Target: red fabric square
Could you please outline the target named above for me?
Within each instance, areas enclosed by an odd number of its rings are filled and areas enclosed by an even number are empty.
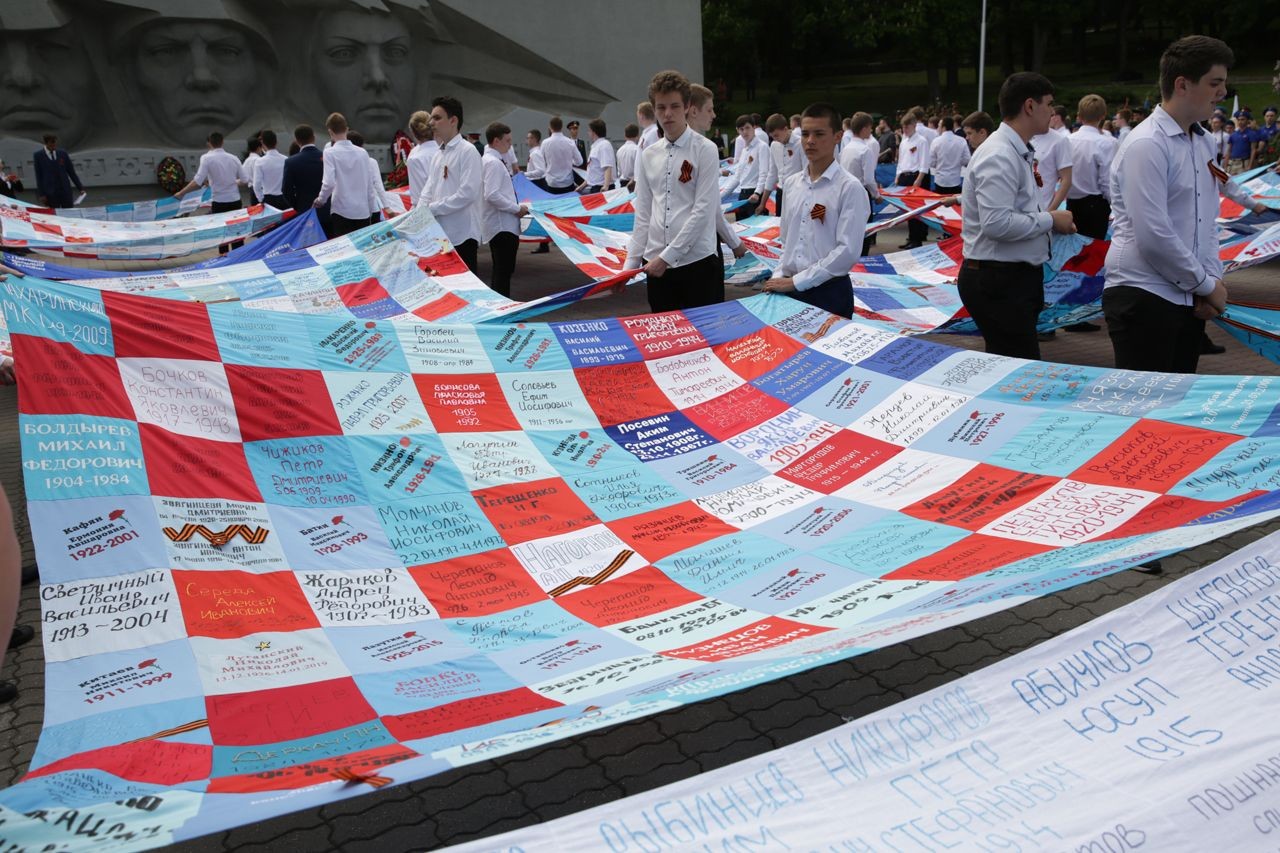
[[[750,381],[768,373],[804,347],[797,340],[771,327],[764,327],[752,334],[717,345],[713,348],[717,356],[731,369],[745,380]]]
[[[831,494],[856,480],[901,452],[902,447],[848,430],[842,430],[834,436],[815,447],[798,460],[777,472],[778,476],[815,491]]]
[[[84,769],[99,770],[132,781],[170,787],[185,782],[207,779],[212,771],[213,746],[150,739],[105,747],[78,753],[43,766],[26,774],[23,779],[32,779],[64,771]]]
[[[828,632],[833,629],[789,620],[781,617],[769,617],[705,641],[661,652],[666,656],[692,660],[719,661],[757,653],[808,637]]]
[[[517,544],[535,539],[562,534],[600,522],[593,511],[558,477],[524,483],[506,484],[472,492],[478,505],[497,530],[509,544]]]
[[[83,353],[73,345],[16,333],[12,337],[15,362],[21,365],[21,380],[18,384],[19,410],[26,414],[80,414],[134,420],[136,415],[125,391],[115,360],[108,356]]]
[[[758,425],[780,414],[789,408],[787,404],[751,385],[742,385],[727,393],[684,410],[684,414],[693,422],[720,441],[724,441]]]
[[[262,497],[249,468],[242,445],[177,434],[151,424],[139,423],[139,431],[151,493],[158,496],[196,498],[215,498],[261,502]]]
[[[450,250],[449,252],[418,258],[417,266],[429,275],[438,276],[456,275],[466,273],[469,269],[459,255],[454,251]]]
[[[494,374],[415,374],[413,378],[421,398],[438,432],[485,432],[518,430],[519,425]]]
[[[404,741],[427,737],[478,726],[562,706],[559,702],[545,697],[527,688],[522,687],[506,691],[456,701],[440,706],[406,714],[385,716],[381,719],[396,740]]]
[[[483,553],[454,557],[444,562],[410,567],[408,572],[427,598],[445,618],[488,615],[547,600],[548,596],[536,584],[525,569],[506,548]]]
[[[654,562],[679,551],[693,547],[722,535],[737,533],[738,529],[729,525],[691,501],[685,502],[608,522],[607,526],[619,537],[650,562]]]
[[[318,735],[374,720],[378,715],[364,697],[353,678],[346,677],[312,683],[233,694],[206,696],[206,703],[210,732],[215,746],[247,746],[273,743]]]
[[[321,627],[293,572],[282,571],[257,574],[236,570],[188,570],[174,569],[172,574],[188,635],[224,639],[234,639],[260,632],[286,632]]]
[[[267,439],[314,435],[338,435],[342,433],[323,374],[314,370],[246,366],[227,364],[225,370],[235,405],[242,440],[246,442]]]
[[[645,418],[675,410],[675,406],[660,389],[643,363],[626,363],[594,367],[575,368],[575,376],[582,391],[603,427],[626,422]]]
[[[389,299],[390,295],[376,278],[370,277],[357,282],[352,282],[339,285],[335,288],[344,305],[350,308],[354,308],[370,304],[385,299]]]
[[[107,314],[112,323],[116,357],[170,358],[221,361],[206,305],[105,291],[102,295]]]
[[[1241,436],[1143,418],[1069,476],[1073,479],[1093,484],[1143,490],[1162,493],[1176,485],[1206,463],[1227,446],[1241,440]]]
[[[1036,498],[1060,480],[1054,478],[1019,472],[983,463],[977,466],[958,481],[901,510],[902,512],[923,520],[944,524],[972,531],[978,530],[996,518]]]
[[[558,605],[584,621],[601,627],[630,621],[701,600],[703,596],[677,584],[655,567],[649,566],[601,584],[555,598]]]
[[[450,292],[437,299],[424,304],[412,312],[416,316],[428,321],[435,321],[454,313],[468,306],[468,302],[456,294]]]
[[[887,580],[959,581],[1053,549],[1050,546],[977,534],[973,534],[931,555],[924,557],[883,576]]]
[[[708,342],[694,324],[682,312],[662,313],[621,318],[619,322],[646,359],[671,356],[706,347]]]

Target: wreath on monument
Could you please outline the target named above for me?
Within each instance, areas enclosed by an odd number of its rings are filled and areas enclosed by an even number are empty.
[[[167,193],[174,194],[185,186],[187,182],[185,170],[181,162],[171,156],[166,156],[157,164],[156,171],[158,183]]]
[[[408,184],[408,175],[407,162],[404,160],[400,160],[386,178],[384,182],[384,188],[388,190],[393,190],[403,187]]]

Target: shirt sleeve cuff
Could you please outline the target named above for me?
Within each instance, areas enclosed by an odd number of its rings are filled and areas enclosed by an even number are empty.
[[[820,271],[811,268],[802,271],[793,276],[793,282],[797,291],[806,291],[815,287],[827,280]]]
[[[1044,233],[1050,232],[1053,227],[1053,219],[1051,213],[1047,211],[1040,211],[1036,216],[1037,223],[1040,231]]]
[[[659,257],[670,267],[678,266],[679,262],[682,258],[683,252],[670,246],[660,253]]]
[[[1203,281],[1192,290],[1193,294],[1201,296],[1208,296],[1215,290],[1217,282],[1215,278],[1206,273],[1202,273]]]

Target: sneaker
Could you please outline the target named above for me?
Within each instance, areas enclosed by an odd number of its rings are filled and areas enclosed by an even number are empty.
[[[11,638],[8,644],[8,649],[12,650],[20,647],[31,641],[34,637],[34,632],[33,628],[27,625],[18,625],[13,628]]]

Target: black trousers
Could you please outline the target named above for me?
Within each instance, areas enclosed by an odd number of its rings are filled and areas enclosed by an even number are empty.
[[[543,188],[549,192],[555,194],[566,194],[575,192],[575,185],[572,183],[565,187],[557,187],[549,185],[544,179],[543,181]]]
[[[1043,272],[1040,265],[1021,263],[1002,263],[985,261],[964,261],[959,272],[958,289],[963,303],[981,332],[987,353],[1039,360],[1040,354],[1037,327],[1038,317],[1044,306]]]
[[[775,208],[775,216],[782,217],[783,189],[780,183],[779,186],[774,190]]]
[[[796,290],[786,294],[797,300],[822,309],[847,319],[852,316],[854,305],[852,284],[849,275],[832,278],[813,288],[804,291]]]
[[[475,239],[469,239],[453,246],[455,250],[471,272],[475,273],[477,271],[478,259],[478,241]]]
[[[277,195],[269,194],[263,196],[262,202],[266,204],[281,210],[288,210],[291,206],[283,195]]]
[[[958,195],[961,190],[961,186],[953,186],[935,185],[933,191],[942,195]]]
[[[724,301],[724,264],[718,251],[702,259],[679,267],[669,267],[662,277],[648,276],[647,289],[651,312],[658,313],[721,303]]]
[[[491,259],[491,269],[490,288],[501,295],[510,297],[511,281],[515,266],[519,239],[517,234],[504,231],[494,235],[488,242]]]
[[[339,237],[360,229],[366,227],[369,223],[368,218],[360,219],[350,219],[331,212],[330,219],[329,233],[331,238]]]
[[[1205,323],[1194,316],[1193,307],[1175,304],[1143,289],[1127,286],[1117,286],[1103,289],[1102,304],[1115,356],[1115,367],[1122,369],[1184,373],[1196,373]]]
[[[1068,198],[1066,202],[1067,209],[1072,212],[1077,230],[1081,235],[1101,240],[1106,238],[1107,229],[1111,211],[1111,206],[1104,196],[1099,194],[1073,199]]]
[[[867,223],[870,223],[875,218],[875,210],[874,193],[873,188],[864,188],[867,192],[869,203],[869,211]],[[871,247],[875,240],[875,234],[865,234],[861,254],[864,257],[869,256]]]
[[[244,205],[239,201],[235,201],[223,202],[213,201],[211,205],[211,213],[215,214],[225,212],[242,209]],[[244,240],[237,240],[227,244],[219,245],[219,254],[225,254],[230,250],[237,249],[244,245]]]
[[[926,241],[928,236],[928,226],[918,217],[908,221],[908,241],[914,243],[922,243]],[[897,186],[908,187],[913,185],[919,173],[912,171],[902,173],[898,176]],[[921,188],[927,190],[931,188],[931,179],[926,175],[921,184]]]

